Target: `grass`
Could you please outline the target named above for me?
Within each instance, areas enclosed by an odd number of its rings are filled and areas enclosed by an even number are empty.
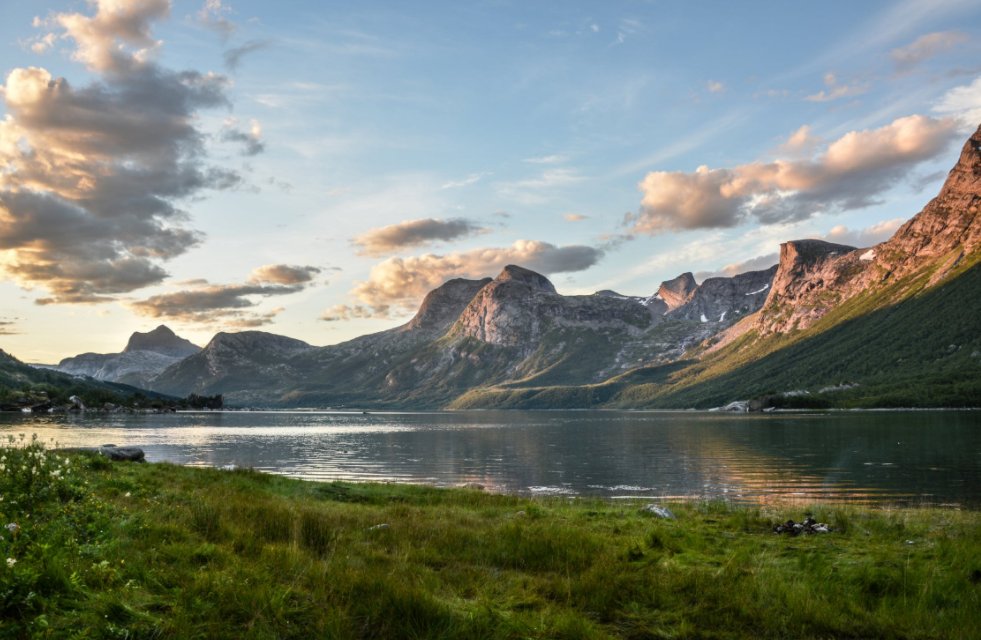
[[[662,520],[641,512],[641,504],[577,499],[536,499],[416,486],[304,482],[253,472],[117,463],[86,455],[52,455],[30,441],[4,451],[8,472],[0,480],[0,514],[18,530],[3,530],[0,552],[14,564],[0,562],[0,638],[804,638],[964,638],[981,625],[981,513],[968,511],[815,506],[809,511],[835,529],[828,535],[791,538],[770,531],[777,521],[802,518],[806,509],[736,507],[725,503],[671,504],[676,520]]]

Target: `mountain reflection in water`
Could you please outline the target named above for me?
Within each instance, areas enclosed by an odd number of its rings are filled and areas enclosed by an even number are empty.
[[[0,433],[35,433],[62,446],[89,446],[110,443],[143,447],[149,460],[191,465],[249,467],[306,479],[412,482],[447,486],[477,482],[492,491],[537,494],[722,499],[743,503],[846,502],[873,504],[949,504],[981,508],[981,413],[946,411],[916,412],[841,412],[822,414],[731,415],[699,412],[581,412],[338,413],[337,412],[213,412],[149,415],[26,416],[0,413]]]

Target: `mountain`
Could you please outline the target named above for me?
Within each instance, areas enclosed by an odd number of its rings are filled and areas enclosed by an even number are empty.
[[[134,332],[129,339],[123,353],[139,351],[146,351],[181,359],[199,352],[201,348],[187,340],[178,336],[170,329],[164,325],[160,325],[155,329],[147,333]]]
[[[709,281],[702,293],[690,273],[663,284],[657,291],[689,301],[672,312],[658,294],[646,298],[623,296],[610,291],[584,296],[563,296],[544,275],[510,264],[493,279],[451,280],[428,294],[415,317],[403,326],[323,348],[260,332],[220,334],[199,353],[174,364],[151,381],[152,389],[177,395],[222,393],[229,404],[275,406],[443,407],[474,387],[595,383],[639,365],[671,362],[692,347],[760,307],[765,297],[758,294],[768,287],[774,270]],[[690,317],[698,310],[712,310],[712,320]]]
[[[162,325],[151,331],[144,333],[136,332],[131,335],[123,352],[107,354],[87,353],[64,359],[53,369],[76,376],[87,376],[100,380],[124,383],[139,387],[148,387],[152,379],[168,367],[184,358],[202,350],[189,341],[178,336],[168,327]]]
[[[0,411],[20,410],[34,408],[39,411],[46,411],[51,408],[64,408],[75,404],[70,398],[77,395],[88,407],[100,407],[107,403],[118,405],[130,405],[141,403],[146,407],[161,399],[160,394],[144,391],[127,385],[78,377],[50,369],[31,366],[0,350]],[[172,398],[162,398],[170,403]]]
[[[981,200],[981,127],[966,142],[940,193],[888,240],[873,247],[857,248],[810,239],[782,243],[779,263],[760,309],[687,352],[684,359],[667,365],[640,367],[595,385],[537,387],[522,390],[500,387],[475,390],[454,402],[453,407],[506,407],[585,406],[677,408],[721,406],[736,400],[757,399],[757,405],[871,407],[896,406],[981,406],[981,250],[981,224],[977,221]]]
[[[697,282],[690,272],[662,283],[650,297],[626,296],[607,290],[590,295],[562,296],[545,276],[513,264],[505,267],[495,278],[451,280],[428,294],[415,317],[399,327],[323,348],[265,332],[220,333],[205,347],[146,379],[150,388],[178,396],[222,394],[229,405],[425,408],[711,407],[754,398],[755,406],[981,406],[981,251],[977,215],[981,200],[981,127],[967,142],[938,196],[883,244],[860,248],[807,239],[782,243],[779,263],[770,269]],[[142,347],[168,341],[140,337],[128,353],[165,355]]]

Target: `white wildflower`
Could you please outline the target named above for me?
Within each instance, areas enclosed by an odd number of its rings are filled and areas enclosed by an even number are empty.
[[[13,568],[17,561],[15,558],[8,557],[6,560],[6,565],[7,563],[8,568]]]

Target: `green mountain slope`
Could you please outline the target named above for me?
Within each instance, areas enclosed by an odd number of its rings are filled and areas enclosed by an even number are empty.
[[[50,404],[54,406],[68,405],[70,396],[78,396],[88,406],[101,406],[107,403],[119,405],[132,405],[136,401],[152,402],[165,396],[123,384],[98,381],[90,378],[77,377],[49,369],[30,367],[0,349],[0,407],[4,410],[15,410],[19,408]]]
[[[904,300],[863,314],[862,310],[875,302],[865,297],[854,299],[832,312],[807,331],[761,340],[752,332],[727,347],[700,360],[689,360],[658,367],[639,368],[598,385],[476,389],[460,397],[451,406],[458,409],[494,408],[707,408],[723,406],[733,401],[766,397],[768,405],[782,407],[981,407],[981,264],[977,261],[943,283]]]

